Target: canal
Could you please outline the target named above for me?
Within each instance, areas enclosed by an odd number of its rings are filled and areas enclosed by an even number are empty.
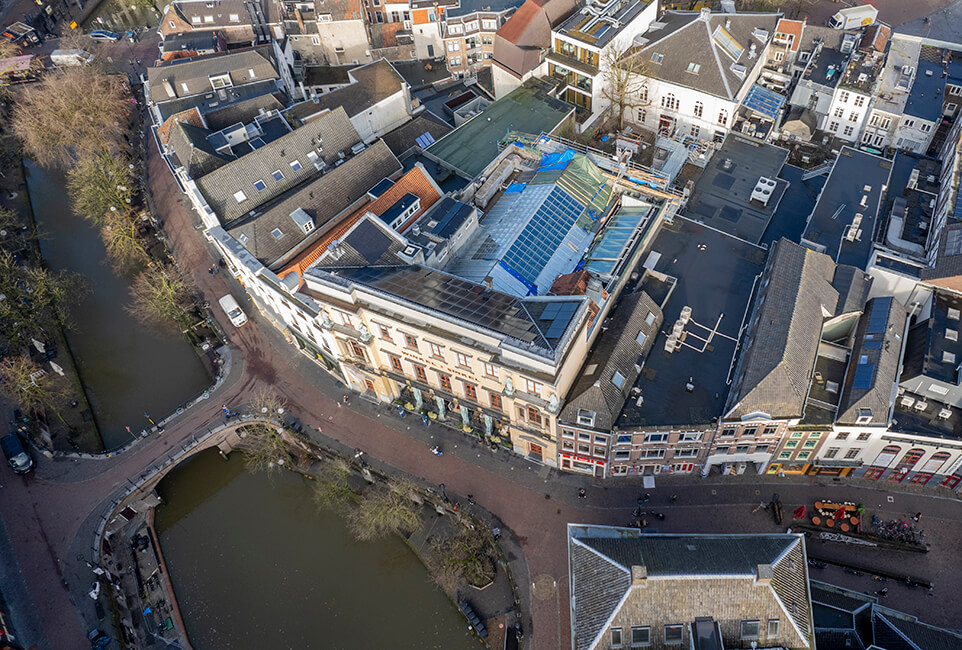
[[[221,648],[363,648],[477,650],[481,645],[467,632],[467,621],[432,582],[417,557],[400,539],[392,537],[374,543],[358,543],[351,537],[339,515],[319,510],[313,505],[309,480],[288,472],[269,480],[265,475],[245,472],[242,455],[235,451],[226,462],[214,450],[206,450],[173,470],[157,487],[164,503],[157,508],[155,521],[170,576],[192,645],[198,650]]]
[[[106,448],[117,448],[131,439],[127,426],[136,433],[149,425],[144,416],[145,411],[156,420],[163,418],[204,391],[210,382],[210,376],[197,354],[183,336],[173,333],[159,333],[144,327],[124,308],[130,302],[129,289],[131,278],[115,272],[106,258],[105,248],[96,228],[71,211],[63,174],[34,165],[28,161],[26,165],[28,189],[40,237],[41,253],[51,268],[79,273],[86,278],[88,292],[71,310],[72,325],[66,333]]]

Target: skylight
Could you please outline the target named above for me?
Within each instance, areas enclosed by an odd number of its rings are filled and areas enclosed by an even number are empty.
[[[738,60],[744,49],[731,35],[723,26],[719,25],[713,32],[712,37],[714,43],[724,51],[734,60]]]
[[[664,56],[662,53],[654,52],[651,57],[651,62],[659,64],[663,62]]]
[[[690,62],[687,69],[687,72],[694,74],[698,74],[700,70],[700,64],[694,63],[695,62]]]

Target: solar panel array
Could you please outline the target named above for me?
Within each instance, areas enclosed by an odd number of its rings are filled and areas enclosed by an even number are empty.
[[[858,390],[869,390],[873,387],[874,372],[875,368],[874,364],[859,364],[856,368],[853,384],[853,389]]]
[[[551,302],[546,306],[544,310],[538,318],[538,321],[550,321],[546,331],[544,328],[544,323],[540,322],[539,323],[546,338],[550,340],[560,338],[564,333],[571,320],[578,308],[578,303],[574,302]]]
[[[368,267],[338,269],[337,274],[342,277],[380,290],[408,301],[426,309],[436,311],[550,350],[551,346],[540,334],[519,299],[504,293],[486,290],[483,286],[429,269],[418,267]]]
[[[435,138],[429,132],[425,132],[416,138],[416,142],[422,149],[426,149],[435,142]]]
[[[885,332],[888,316],[891,306],[892,300],[891,296],[875,298],[867,329],[867,334],[881,334]]]
[[[562,241],[584,211],[584,207],[559,188],[555,186],[504,256],[502,261],[534,285],[539,275],[558,248]]]

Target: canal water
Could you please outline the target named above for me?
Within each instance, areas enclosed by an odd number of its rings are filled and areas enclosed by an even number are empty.
[[[79,273],[87,279],[88,293],[71,310],[72,327],[66,333],[95,415],[106,449],[120,447],[131,439],[127,426],[135,433],[150,425],[143,416],[146,411],[155,421],[163,418],[204,391],[210,382],[210,376],[197,354],[183,336],[171,333],[158,333],[141,325],[124,307],[130,302],[129,290],[130,278],[115,272],[106,258],[105,248],[96,228],[71,211],[63,174],[26,162],[27,182],[35,218],[41,235],[40,249],[51,268]]]
[[[155,520],[161,546],[191,642],[196,650],[261,648],[334,649],[389,648],[393,650],[441,648],[448,650],[478,650],[480,644],[467,632],[467,621],[431,582],[421,562],[401,540],[393,537],[373,543],[356,543],[339,515],[319,510],[312,504],[310,482],[295,474],[286,472],[270,480],[263,474],[247,474],[241,454],[235,451],[227,462],[211,449],[183,463],[162,480],[157,490],[165,503],[157,508]]]

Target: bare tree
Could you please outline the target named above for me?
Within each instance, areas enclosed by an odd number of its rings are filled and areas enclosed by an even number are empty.
[[[12,350],[29,343],[31,337],[41,337],[44,328],[59,328],[67,324],[69,304],[81,296],[85,287],[81,277],[64,272],[52,272],[44,267],[20,264],[7,250],[0,250],[0,337]]]
[[[493,547],[488,532],[482,526],[475,526],[473,530],[466,526],[462,526],[457,535],[449,538],[439,538],[434,541],[434,550],[440,562],[441,583],[445,585],[457,584],[459,578],[464,578],[471,586],[482,587],[494,579],[496,572]]]
[[[294,459],[289,442],[286,437],[282,424],[285,402],[272,388],[258,390],[253,396],[249,404],[252,414],[263,420],[245,425],[240,432],[243,442],[241,446],[245,456],[246,468],[252,472],[263,471],[271,475],[278,470],[285,468],[292,468]]]
[[[133,316],[146,325],[161,329],[177,329],[185,332],[191,325],[190,312],[194,305],[192,291],[180,273],[171,265],[153,267],[138,274],[131,285],[130,292],[132,300],[126,308]]]
[[[66,425],[59,410],[66,400],[66,393],[64,381],[57,381],[59,377],[48,374],[25,353],[0,360],[0,391],[26,413],[33,417],[41,415],[48,409],[52,412]]]
[[[138,234],[139,225],[136,218],[129,212],[106,212],[101,225],[100,233],[108,255],[116,266],[120,268],[133,268],[144,265],[150,261],[150,257]]]
[[[74,212],[100,226],[106,214],[113,213],[128,213],[134,197],[135,182],[129,157],[121,153],[111,153],[105,150],[82,154],[77,161],[67,172],[67,187]]]
[[[419,509],[410,498],[406,487],[393,485],[376,489],[365,495],[359,506],[348,514],[348,528],[357,540],[364,541],[379,539],[391,534],[410,532],[417,529],[422,524],[422,517]]]
[[[625,113],[630,110],[650,105],[647,95],[649,69],[642,56],[632,48],[619,49],[613,47],[606,52],[602,61],[603,79],[601,93],[610,102],[617,117],[619,130],[625,127]]]
[[[128,128],[127,115],[131,106],[125,92],[125,80],[118,75],[108,75],[91,66],[74,66],[46,74],[41,82],[23,93],[19,99],[13,113],[12,123],[14,131],[20,139],[28,156],[45,166],[71,163],[85,153],[105,151],[116,152],[123,148],[123,138]]]
[[[342,459],[337,459],[327,464],[316,477],[313,492],[313,500],[319,509],[342,510],[359,502],[361,497],[360,493],[352,488],[349,483],[350,467],[347,462]]]

